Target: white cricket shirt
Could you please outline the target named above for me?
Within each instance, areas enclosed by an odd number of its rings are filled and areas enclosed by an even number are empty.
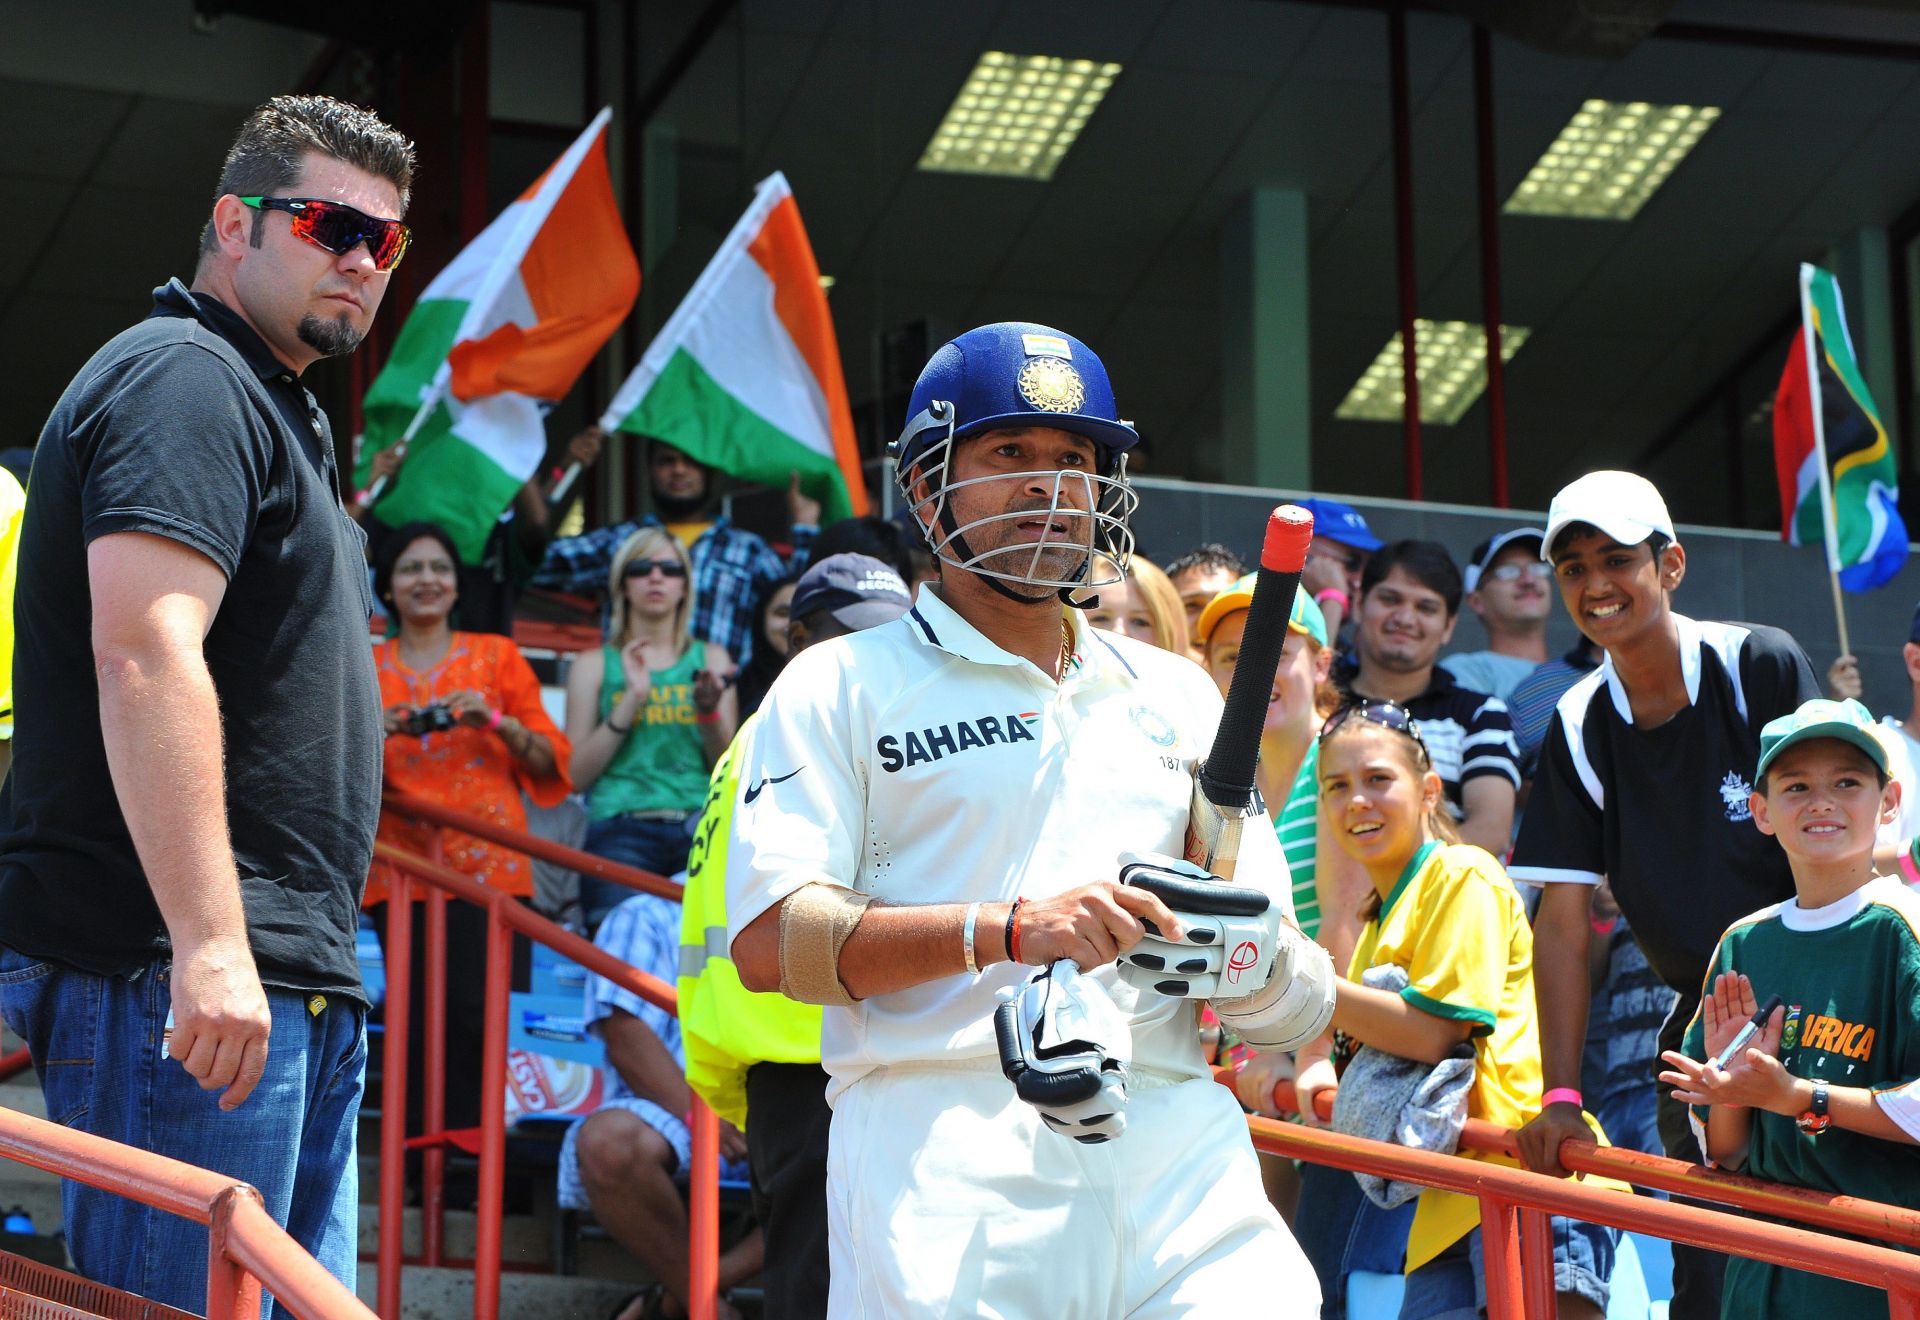
[[[1188,659],[1088,626],[1070,609],[1075,656],[1064,684],[995,645],[924,587],[913,610],[887,625],[811,647],[786,666],[762,706],[748,764],[740,777],[727,874],[730,943],[754,919],[806,883],[825,881],[905,904],[1042,898],[1117,875],[1122,853],[1182,853],[1195,765],[1211,744],[1224,703],[1207,673]],[[976,977],[961,973],[825,1012],[821,1050],[830,1100],[871,1068],[908,1062],[998,1055],[991,1018],[1001,990],[1017,985],[1031,969],[1002,961]],[[1108,964],[1096,973],[1132,1020],[1134,1064],[1179,1077],[1205,1077],[1194,1003],[1132,988]],[[1274,831],[1265,815],[1246,823],[1236,881],[1265,889],[1292,918],[1288,872]]]

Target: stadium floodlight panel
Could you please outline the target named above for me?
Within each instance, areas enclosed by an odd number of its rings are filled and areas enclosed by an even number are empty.
[[[1484,324],[1416,319],[1416,374],[1419,385],[1421,422],[1448,426],[1458,421],[1486,388],[1486,344]],[[1403,420],[1402,339],[1397,330],[1334,411],[1337,419],[1396,422]],[[1510,361],[1531,333],[1528,327],[1501,326],[1501,361]]]
[[[1122,69],[1118,63],[987,51],[979,59],[917,162],[921,170],[1049,180]]]
[[[1722,113],[1718,107],[1619,102],[1593,99],[1586,100],[1517,187],[1504,206],[1505,213],[1630,221]]]

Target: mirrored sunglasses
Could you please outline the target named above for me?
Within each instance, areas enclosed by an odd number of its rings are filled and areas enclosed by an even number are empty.
[[[401,221],[375,218],[344,204],[323,199],[247,196],[238,198],[245,206],[262,211],[282,211],[291,217],[294,236],[335,255],[345,255],[364,242],[377,270],[385,273],[396,268],[411,243],[411,230]]]

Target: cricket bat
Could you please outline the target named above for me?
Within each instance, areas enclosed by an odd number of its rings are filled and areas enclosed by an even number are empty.
[[[1236,668],[1214,742],[1204,761],[1197,763],[1185,847],[1185,859],[1228,881],[1233,879],[1244,823],[1262,810],[1255,779],[1259,742],[1296,594],[1314,526],[1311,513],[1295,505],[1281,505],[1269,514],[1255,586]]]

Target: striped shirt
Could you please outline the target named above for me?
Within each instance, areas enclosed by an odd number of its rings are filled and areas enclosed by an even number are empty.
[[[1506,704],[1495,697],[1461,686],[1447,670],[1436,665],[1431,671],[1427,690],[1403,704],[1416,720],[1435,769],[1443,781],[1447,801],[1455,820],[1463,818],[1462,785],[1481,776],[1500,776],[1517,791],[1522,781],[1519,750]],[[1347,705],[1366,698],[1352,687],[1358,664],[1336,665],[1333,676]]]
[[[1296,923],[1309,938],[1317,939],[1321,916],[1316,884],[1316,855],[1318,807],[1317,765],[1318,739],[1311,743],[1284,805],[1275,819],[1275,828],[1289,869]]]

